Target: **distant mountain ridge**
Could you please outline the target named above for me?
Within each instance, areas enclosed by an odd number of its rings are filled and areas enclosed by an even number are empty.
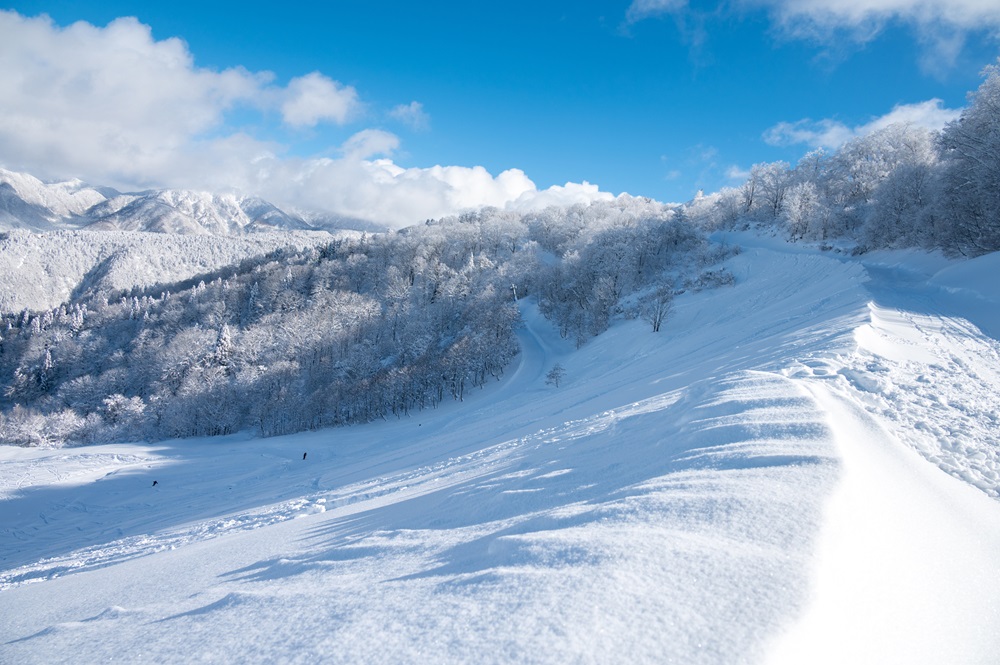
[[[237,235],[262,231],[290,231],[339,229],[382,230],[367,222],[330,215],[309,214],[309,222],[301,215],[284,211],[275,205],[258,197],[174,189],[151,190],[123,194],[111,188],[91,186],[79,180],[47,183],[29,174],[15,172],[0,168],[0,231],[19,229],[41,232],[61,230],[138,231],[192,235]]]

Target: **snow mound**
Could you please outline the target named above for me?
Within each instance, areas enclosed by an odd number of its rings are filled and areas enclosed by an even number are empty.
[[[939,271],[930,279],[930,283],[949,289],[958,291],[963,290],[974,293],[981,297],[994,303],[1000,302],[1000,283],[997,278],[1000,273],[1000,252],[990,253],[970,260],[956,263]]]
[[[967,320],[939,315],[925,315],[881,307],[871,303],[871,323],[857,329],[858,352],[847,358],[839,374],[860,393],[858,400],[883,421],[890,424],[900,439],[945,471],[971,484],[995,498],[1000,498],[1000,448],[995,440],[1000,425],[1000,343],[986,336]]]

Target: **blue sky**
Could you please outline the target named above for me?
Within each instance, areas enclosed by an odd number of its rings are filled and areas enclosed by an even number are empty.
[[[50,178],[76,176],[120,186],[193,186],[255,188],[289,204],[326,208],[360,217],[389,213],[365,202],[364,190],[386,206],[416,198],[413,188],[430,180],[426,204],[399,212],[397,221],[482,202],[497,204],[525,193],[529,178],[537,190],[586,181],[614,194],[625,192],[675,202],[734,183],[755,161],[794,160],[819,143],[833,147],[897,108],[896,118],[932,124],[952,118],[978,84],[981,67],[997,61],[1000,11],[993,0],[814,0],[735,0],[729,3],[646,0],[603,2],[406,3],[389,1],[268,4],[213,2],[48,1],[8,3],[6,29],[22,35],[29,23],[41,42],[60,55],[31,75],[53,81],[35,94],[63,102],[42,105],[28,94],[4,95],[4,85],[25,87],[24,81],[0,81],[0,99],[1,114],[31,118],[89,108],[94,122],[52,120],[61,129],[45,135],[83,146],[89,158],[52,145],[33,145],[28,121],[0,133],[0,164]],[[132,56],[156,60],[167,39],[195,83],[174,80],[158,86],[162,67],[134,62]],[[0,41],[0,66],[13,67],[39,59],[8,39]],[[220,172],[236,173],[239,160],[267,166],[228,182]],[[91,38],[73,39],[67,27],[80,20],[95,26]],[[335,187],[344,182],[353,191],[325,199],[305,188]],[[348,153],[367,164],[365,178],[347,170]],[[412,180],[398,187],[387,197],[379,183],[387,178]],[[499,184],[494,179],[511,168],[524,173]],[[112,138],[111,122],[134,129]],[[104,87],[73,84],[119,77]],[[165,99],[175,85],[184,104]],[[110,33],[109,22],[135,16]],[[33,19],[42,13],[52,18],[46,27]],[[464,169],[482,165],[490,178]],[[371,175],[374,160],[381,160],[383,171]],[[270,161],[253,160],[265,147]],[[303,185],[303,168],[315,182]],[[187,159],[165,156],[172,148]],[[124,101],[101,107],[119,94]],[[455,167],[442,176],[434,167]]]

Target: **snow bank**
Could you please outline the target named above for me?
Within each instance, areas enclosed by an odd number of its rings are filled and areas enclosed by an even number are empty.
[[[962,290],[971,292],[992,303],[1000,303],[1000,251],[969,260],[955,263],[939,271],[929,280],[931,284],[954,290]]]
[[[997,566],[1000,549],[1000,514],[995,503],[967,485],[938,472],[910,450],[902,446],[850,397],[850,391],[836,390],[828,383],[812,388],[818,402],[828,414],[843,464],[843,477],[828,509],[817,558],[814,591],[808,611],[797,625],[777,643],[768,661],[775,664],[812,663],[994,663],[1000,646],[1000,577]]]

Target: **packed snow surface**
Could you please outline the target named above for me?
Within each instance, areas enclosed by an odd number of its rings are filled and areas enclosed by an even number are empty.
[[[1000,652],[1000,510],[998,290],[989,257],[961,264],[914,254],[886,253],[863,262],[743,234],[726,240],[745,246],[728,264],[737,285],[677,298],[672,316],[657,335],[640,321],[623,322],[576,351],[526,304],[521,356],[503,380],[465,400],[403,419],[263,440],[241,435],[224,438],[51,450],[0,448],[0,662],[359,662],[992,663]],[[544,376],[557,361],[566,369],[562,386],[546,385]]]

